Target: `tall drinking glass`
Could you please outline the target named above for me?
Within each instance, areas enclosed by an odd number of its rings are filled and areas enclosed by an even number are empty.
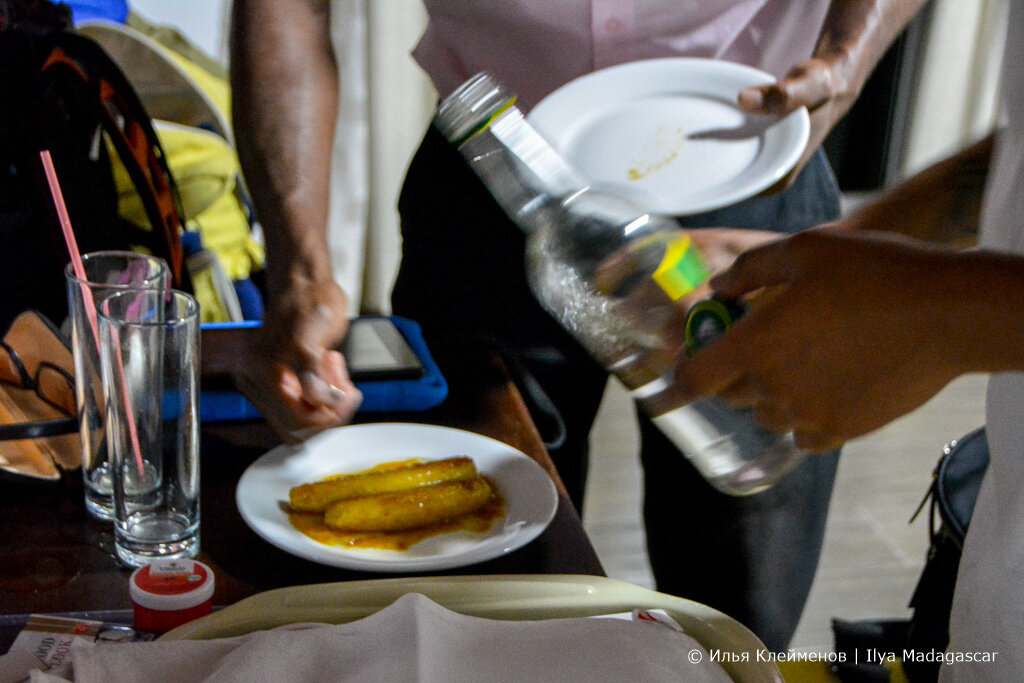
[[[142,566],[157,559],[194,557],[199,551],[199,440],[198,397],[199,369],[199,305],[193,297],[180,291],[137,290],[120,292],[105,299],[100,307],[101,364],[108,419],[108,436],[114,504],[115,547],[119,559],[130,566]]]
[[[98,325],[95,311],[105,297],[121,291],[144,289],[162,290],[167,286],[168,272],[166,265],[161,259],[132,252],[105,251],[85,254],[82,258],[85,278],[80,280],[70,263],[65,271],[72,335],[72,343],[76,380],[76,396],[80,429],[86,509],[96,518],[113,519],[113,505],[106,430],[106,418],[101,379]]]

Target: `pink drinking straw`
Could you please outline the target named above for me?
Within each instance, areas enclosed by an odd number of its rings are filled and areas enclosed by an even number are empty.
[[[79,250],[49,150],[42,150],[40,155],[44,170],[54,202],[65,241],[76,277],[84,283],[88,282]],[[120,351],[120,342],[115,329],[114,341],[117,352],[115,356],[125,402],[125,408],[131,442],[141,483],[144,478],[144,466],[141,454],[141,449],[127,386],[127,382]],[[94,337],[99,350],[99,338],[96,309],[91,290],[83,283],[81,286],[86,312]]]

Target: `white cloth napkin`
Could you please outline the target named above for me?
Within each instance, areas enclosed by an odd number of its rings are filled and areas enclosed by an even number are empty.
[[[341,625],[313,625],[309,628],[255,632],[241,637],[200,641],[161,641],[80,648],[72,653],[72,672],[33,673],[32,683],[132,681],[136,683],[190,683],[213,680],[219,683],[300,682],[380,682],[579,681],[685,681],[717,683],[731,680],[717,663],[710,662],[706,652],[693,638],[660,625],[613,619],[562,619],[538,621],[502,621],[465,616],[446,609],[419,594],[407,594],[388,607],[364,619]]]

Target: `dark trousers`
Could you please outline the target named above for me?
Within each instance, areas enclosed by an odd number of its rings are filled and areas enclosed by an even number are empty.
[[[419,321],[429,345],[452,346],[471,340],[488,340],[515,354],[538,380],[566,422],[567,439],[550,452],[577,508],[581,509],[587,469],[588,437],[608,375],[541,307],[529,291],[524,268],[524,236],[499,208],[456,150],[431,128],[410,166],[399,201],[404,254],[392,297],[394,313]],[[785,649],[796,627],[817,565],[838,454],[814,457],[771,491],[745,498],[729,497],[713,490],[650,421],[641,415],[642,459],[645,475],[644,511],[648,548],[658,590],[705,603],[733,616],[753,630],[771,649]],[[838,189],[820,152],[788,191],[680,221],[688,227],[715,226],[797,231],[838,217]]]

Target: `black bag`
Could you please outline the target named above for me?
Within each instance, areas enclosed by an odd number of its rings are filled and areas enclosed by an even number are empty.
[[[186,287],[180,238],[183,227],[177,192],[150,119],[130,84],[98,45],[72,31],[69,7],[44,0],[0,0],[0,153],[0,330],[24,309],[36,308],[53,320],[63,320],[67,310],[63,268],[70,261],[39,156],[41,150],[50,150],[81,253],[107,249],[137,249],[162,258],[168,263],[175,287]],[[143,200],[150,223],[148,231],[118,217],[118,203],[106,141],[115,149]]]
[[[848,663],[837,665],[833,668],[843,682],[889,681],[888,671],[882,665],[860,661],[855,666],[854,649],[863,653],[869,648],[877,652],[893,653],[900,658],[904,649],[919,652],[945,651],[949,640],[949,625],[954,589],[964,541],[985,472],[990,461],[985,428],[980,427],[945,446],[934,471],[932,483],[914,518],[927,506],[929,510],[929,549],[921,576],[910,600],[913,615],[909,620],[853,621],[834,619],[835,651],[848,653]],[[920,662],[902,661],[903,672],[912,683],[930,683],[937,680],[941,662]]]
[[[907,648],[920,652],[944,651],[949,641],[949,624],[954,588],[964,541],[985,472],[990,461],[985,427],[979,427],[963,437],[948,444],[944,449],[933,474],[933,483],[923,505],[930,499],[929,522],[930,544],[925,566],[910,602],[913,612],[907,635]],[[937,680],[940,662],[924,663],[904,662],[903,669],[913,683]]]

